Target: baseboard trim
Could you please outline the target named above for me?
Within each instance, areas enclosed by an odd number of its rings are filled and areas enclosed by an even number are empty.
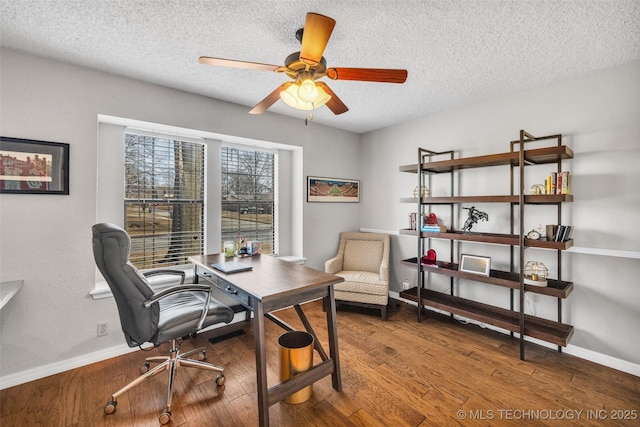
[[[614,369],[640,377],[640,364],[636,364],[631,362],[570,344],[563,348],[563,353],[569,354],[576,357],[586,360]],[[463,318],[466,322],[509,335],[510,332],[503,329],[497,328],[469,319]],[[389,296],[394,299],[413,305],[417,306],[416,302],[402,298],[398,292],[390,291]],[[527,341],[549,348],[556,349],[555,345],[532,338],[526,337]],[[429,309],[445,315],[450,313],[430,308]],[[455,318],[462,318],[460,315]]]
[[[138,350],[137,347],[131,348],[124,344],[121,345],[57,362],[9,375],[0,377],[0,390],[43,378],[63,372],[126,354]]]
[[[127,344],[123,344],[83,355],[57,362],[1,377],[0,378],[0,390],[23,384],[29,382],[98,362],[130,353],[135,351],[139,351],[138,347],[129,348]],[[240,323],[245,321],[245,311],[235,314],[234,318],[230,324]],[[201,332],[211,331],[220,327],[229,326],[224,324],[218,324],[206,329]]]

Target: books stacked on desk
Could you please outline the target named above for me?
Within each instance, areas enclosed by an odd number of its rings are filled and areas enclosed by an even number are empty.
[[[546,194],[571,194],[571,172],[551,172],[545,181]]]

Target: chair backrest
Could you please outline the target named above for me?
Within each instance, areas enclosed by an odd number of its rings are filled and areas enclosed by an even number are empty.
[[[388,234],[374,233],[346,232],[342,232],[340,235],[339,253],[343,253],[343,270],[348,271],[365,271],[373,273],[387,273],[389,260],[389,254],[390,238]],[[384,280],[388,280],[385,276]]]
[[[102,223],[92,226],[94,258],[98,268],[109,286],[112,292],[117,305],[122,329],[128,344],[131,348],[147,342],[153,342],[158,329],[159,311],[159,305],[155,304],[148,308],[143,307],[143,303],[149,299],[153,293],[145,278],[129,261],[130,238],[127,232],[116,225],[107,223]]]

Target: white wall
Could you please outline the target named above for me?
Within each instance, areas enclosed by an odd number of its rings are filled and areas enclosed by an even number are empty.
[[[574,234],[575,245],[587,253],[592,249],[608,249],[620,257],[568,252],[563,255],[564,277],[575,282],[575,290],[565,302],[564,322],[574,324],[575,332],[570,345],[636,364],[640,364],[640,354],[637,350],[640,337],[640,289],[638,279],[640,272],[640,259],[634,258],[640,252],[640,193],[638,189],[640,177],[640,61],[509,96],[423,118],[364,135],[362,140],[361,175],[364,182],[360,225],[366,229],[389,230],[393,232],[407,227],[408,213],[416,210],[415,205],[397,203],[401,197],[410,197],[417,182],[417,175],[398,172],[398,165],[416,163],[418,146],[437,151],[456,150],[459,157],[509,152],[509,141],[518,139],[521,128],[536,136],[564,134],[563,142],[574,149],[575,159],[563,163],[564,169],[573,171],[574,202],[563,207],[563,221],[576,227]],[[459,175],[462,194],[508,194],[509,167],[498,170],[491,169],[462,171]],[[417,242],[413,237],[394,236],[392,250],[392,287],[397,293],[405,276],[416,284],[417,277],[414,270],[399,265],[398,260],[415,256]],[[508,290],[470,282],[459,285],[461,294],[498,305],[508,306]],[[494,204],[486,204],[481,207],[489,213],[490,222],[478,224],[474,231],[494,231],[504,227],[509,215]],[[463,248],[468,253],[500,255],[491,261],[508,265],[508,255],[491,245],[466,244]],[[555,300],[537,295],[532,297],[536,314],[555,317]],[[525,219],[525,227],[549,223],[543,211],[529,207]],[[525,182],[525,188],[536,182],[542,183],[549,169],[543,167],[541,171],[528,176],[532,182]],[[528,249],[527,259],[549,256],[544,251]],[[448,289],[447,284],[438,283],[436,278],[434,289]],[[437,193],[444,190],[438,183],[432,190]],[[545,259],[545,264],[555,264]]]
[[[0,377],[16,376],[21,372],[100,352],[124,344],[113,299],[92,300],[88,295],[95,285],[95,270],[91,246],[91,226],[98,219],[96,181],[98,118],[100,114],[303,147],[304,175],[332,176],[358,179],[359,135],[315,124],[305,126],[302,119],[297,120],[268,113],[260,116],[248,115],[247,108],[171,89],[57,62],[3,48],[1,52],[1,78],[0,120],[2,136],[70,143],[70,196],[0,194],[0,281],[24,280],[24,288],[0,311]],[[358,206],[307,204],[303,204],[304,224],[304,254],[310,267],[323,268],[323,263],[335,250],[339,231],[358,229]],[[111,333],[105,337],[96,338],[96,324],[103,321],[111,323]],[[306,192],[306,185],[291,185],[299,191]],[[114,146],[113,156],[122,149]]]
[[[124,345],[113,299],[92,300],[88,295],[95,283],[90,228],[97,218],[96,181],[98,114],[102,114],[303,147],[303,174],[361,179],[361,204],[303,203],[304,251],[308,266],[322,269],[324,261],[336,253],[338,232],[358,228],[395,231],[406,226],[407,216],[414,206],[398,204],[399,198],[411,196],[416,176],[398,173],[398,165],[415,163],[418,146],[438,150],[455,149],[465,156],[508,151],[508,144],[523,128],[536,135],[562,133],[577,155],[567,166],[573,171],[575,202],[565,209],[566,220],[577,227],[574,237],[578,247],[627,251],[636,254],[640,249],[638,224],[640,204],[637,188],[640,155],[640,63],[635,63],[552,84],[545,87],[409,122],[362,136],[275,115],[249,116],[245,107],[3,49],[0,64],[0,133],[5,136],[71,143],[71,194],[67,196],[0,195],[0,281],[24,280],[24,288],[0,311],[0,387],[40,368],[46,375],[48,367],[77,364],[74,357],[91,361],[92,355]],[[640,288],[636,287],[640,264],[639,259],[597,256],[581,253],[566,253],[564,274],[575,282],[575,290],[565,304],[565,321],[576,326],[572,346],[639,365],[637,348],[640,331]],[[399,265],[398,260],[416,255],[414,238],[393,236],[391,268],[392,291],[399,292],[399,284],[406,276],[415,283],[415,272]],[[477,194],[504,189],[503,173],[474,174],[463,183],[465,191]],[[502,305],[505,298],[492,287],[470,287],[461,290]],[[109,321],[112,329],[107,337],[96,338],[96,322]],[[549,312],[549,301],[538,297],[534,303],[537,311]],[[291,183],[292,187],[306,192],[306,184]],[[500,226],[493,219],[481,227]]]

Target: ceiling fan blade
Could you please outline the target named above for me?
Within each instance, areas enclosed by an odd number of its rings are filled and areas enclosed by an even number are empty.
[[[256,105],[253,109],[248,112],[251,114],[261,114],[265,112],[270,106],[280,99],[280,92],[287,89],[294,82],[286,82],[277,88]]]
[[[234,60],[202,56],[198,59],[201,64],[237,68],[250,69],[264,71],[274,71],[278,70],[281,66],[253,62]]]
[[[408,74],[407,70],[399,69],[385,69],[363,68],[329,68],[326,72],[328,77],[334,80],[349,80],[375,82],[390,83],[403,83],[406,81]]]
[[[338,115],[346,112],[350,109],[338,98],[328,85],[322,82],[316,82],[316,85],[321,87],[327,94],[331,96],[331,100],[327,101],[326,106],[336,115]]]
[[[321,59],[336,22],[334,19],[318,14],[309,12],[306,16],[306,20],[303,32],[300,54],[300,60],[304,63],[310,65],[316,65],[320,63]]]

